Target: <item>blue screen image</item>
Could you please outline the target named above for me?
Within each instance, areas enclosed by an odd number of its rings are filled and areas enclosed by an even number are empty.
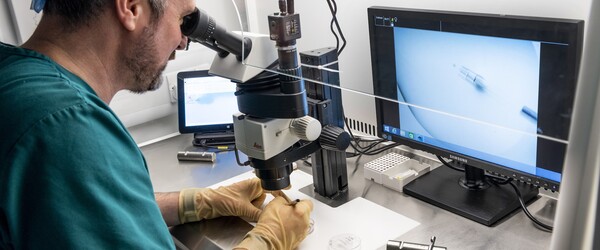
[[[184,92],[185,126],[197,126],[233,123],[232,115],[238,112],[237,100],[234,94],[236,86],[227,79],[214,76],[209,77],[198,77],[185,79],[184,86]]]
[[[397,134],[427,144],[526,172],[535,174],[537,145],[538,121],[537,122],[541,42],[416,29],[394,27],[394,38],[398,100],[409,104],[399,104],[400,129]]]

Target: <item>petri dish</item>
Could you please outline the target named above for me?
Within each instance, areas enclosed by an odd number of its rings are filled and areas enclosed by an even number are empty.
[[[334,236],[329,240],[329,245],[328,249],[331,250],[357,250],[361,249],[361,241],[359,237],[353,234],[347,233],[343,234],[342,234]]]

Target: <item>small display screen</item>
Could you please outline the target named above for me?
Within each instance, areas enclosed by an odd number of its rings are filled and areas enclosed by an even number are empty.
[[[200,71],[188,71],[178,73],[178,101],[179,129],[181,133],[197,133],[233,131],[233,121],[232,115],[238,112],[237,101],[235,94],[236,88],[236,84],[225,78],[209,75],[208,71],[204,70]]]
[[[184,79],[184,90],[185,122],[186,126],[195,126],[232,123],[232,114],[238,112],[236,98],[234,94],[235,90],[235,84],[231,83],[228,79],[213,76],[207,77],[197,77]]]

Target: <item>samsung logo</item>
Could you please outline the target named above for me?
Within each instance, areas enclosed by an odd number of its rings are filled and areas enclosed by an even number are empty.
[[[467,159],[461,157],[453,156],[455,155],[450,155],[449,157],[454,160],[459,161],[465,163],[469,162],[468,161]]]

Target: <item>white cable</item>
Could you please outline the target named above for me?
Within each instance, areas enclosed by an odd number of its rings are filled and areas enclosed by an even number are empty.
[[[334,69],[329,68],[327,67],[338,63],[338,61],[334,61],[323,65],[314,65],[302,64],[300,65],[306,67],[311,68],[315,68],[321,70],[337,73],[341,73],[342,71]]]
[[[525,135],[532,136],[544,139],[561,143],[568,145],[570,143],[566,140],[560,139],[548,136],[527,132],[502,126],[495,124],[474,119],[429,108],[392,99],[371,94],[356,90],[349,89],[319,81],[287,74],[281,72],[259,67],[254,65],[246,64],[244,56],[244,47],[242,42],[242,64],[259,69],[261,69],[272,73],[284,75],[289,77],[311,82],[334,88],[350,92],[388,101],[436,113],[443,115],[489,126],[507,130]],[[311,65],[301,64],[301,66],[320,69],[331,72],[340,73],[341,71],[333,69],[327,68],[328,66],[339,63],[335,61],[324,65]],[[239,22],[243,42],[244,36],[243,25],[237,4],[232,0]]]
[[[458,115],[425,107],[392,99],[371,94],[356,90],[344,88],[334,85],[316,80],[299,77],[294,75],[286,74],[281,72],[263,68],[251,65],[248,66],[264,70],[270,72],[283,75],[289,77],[311,82],[338,89],[375,98],[393,102],[415,108],[433,112],[439,114],[472,122],[484,125],[506,130],[529,136],[530,136],[557,142],[567,145],[570,143],[566,140],[560,139],[544,135],[538,134],[522,131],[515,129],[506,127],[491,123],[478,120],[471,118]]]

